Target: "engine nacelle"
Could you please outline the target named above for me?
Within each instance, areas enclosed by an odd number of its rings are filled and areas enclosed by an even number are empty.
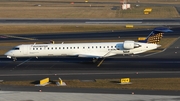
[[[138,44],[133,41],[124,41],[123,46],[123,48],[128,50],[131,49],[138,48],[142,46]]]
[[[124,41],[123,46],[124,49],[133,49],[135,44],[134,41]]]

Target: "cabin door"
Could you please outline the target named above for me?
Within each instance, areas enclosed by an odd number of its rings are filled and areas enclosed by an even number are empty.
[[[23,48],[23,54],[26,55],[28,54],[28,46],[25,45]]]

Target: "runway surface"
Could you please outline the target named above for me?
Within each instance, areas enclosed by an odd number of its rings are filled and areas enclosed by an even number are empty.
[[[51,79],[56,80],[60,77],[64,79],[72,79],[89,80],[98,79],[130,77],[131,78],[161,78],[180,77],[180,67],[179,69],[180,61],[180,49],[179,51],[180,43],[180,39],[173,44],[168,48],[162,52],[154,54],[143,54],[131,56],[123,56],[119,55],[105,59],[104,63],[97,69],[97,63],[91,63],[91,59],[71,57],[61,57],[41,58],[35,59],[37,58],[21,58],[14,62],[11,60],[4,57],[0,57],[0,79],[7,81],[22,80],[20,81],[27,80],[38,80],[46,77],[50,77]],[[66,92],[74,92],[105,93],[121,93],[128,94],[133,90],[104,89],[90,89],[84,88],[80,89],[74,88],[62,88],[61,90],[56,88],[42,87],[23,87],[15,86],[17,87],[11,86],[1,86],[1,90],[11,90],[15,91],[19,90],[24,91],[36,91],[41,88],[45,91]],[[149,94],[176,95],[180,94],[180,91],[156,91],[138,90],[134,90],[139,94]],[[138,36],[135,34],[140,33],[137,35],[144,35],[142,31],[137,31],[135,32],[125,32],[127,34],[123,37],[134,36]],[[174,37],[179,37],[179,30],[180,29],[177,28],[173,29],[176,32],[167,35]],[[90,36],[93,38],[97,36],[101,36],[104,38],[108,38],[110,35],[101,33],[101,35],[97,34]],[[111,36],[124,35],[124,32],[118,33],[113,32]],[[47,35],[43,36],[36,36],[37,39],[48,39]],[[60,34],[55,37],[64,38],[60,37],[66,34]],[[83,38],[79,40],[87,37],[82,35]],[[28,37],[34,37],[29,35]],[[82,34],[77,35],[81,36]],[[147,31],[148,33],[151,31]],[[11,39],[6,39],[9,40]]]
[[[180,20],[179,18],[167,19],[168,18],[162,19],[16,19],[11,18],[7,19],[0,19],[0,24],[126,24],[143,25],[179,25]]]

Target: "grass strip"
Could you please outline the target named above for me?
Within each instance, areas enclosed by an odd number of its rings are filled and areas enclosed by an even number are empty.
[[[17,2],[1,2],[0,7],[0,18],[166,18],[179,17],[179,15],[175,7],[171,6],[148,6],[148,8],[152,8],[153,10],[151,14],[145,15],[143,12],[146,7],[147,9],[147,5],[141,4],[144,3],[145,2],[141,1],[142,3],[132,3],[131,5],[131,9],[125,10],[121,10],[121,4],[117,1],[113,1],[116,3],[92,3],[93,1],[88,2],[90,3],[85,3],[85,1],[80,1],[78,0],[78,1],[74,1],[74,4],[71,4],[72,1],[65,1],[68,3],[63,3],[59,1],[55,2],[51,1],[52,2],[46,2],[42,1],[36,2],[30,2],[26,1],[26,2],[21,1]],[[117,7],[118,9],[113,10],[113,7]],[[176,4],[180,2],[173,2],[172,0],[172,3]],[[137,7],[136,4],[141,5]],[[104,0],[103,1],[99,1],[100,2],[104,2]],[[76,3],[79,1],[80,3]],[[94,1],[97,2],[99,2],[98,1]],[[170,2],[166,2],[169,3],[170,3]],[[37,6],[40,5],[42,6]]]
[[[120,83],[120,79],[98,79],[94,80],[97,82],[83,82],[79,80],[62,80],[68,85],[65,87],[82,88],[106,88],[123,89],[135,89],[152,90],[180,90],[180,78],[132,78],[131,81],[132,84],[122,85],[118,83]],[[0,85],[5,85],[22,86],[32,86],[36,85],[32,83],[35,81],[5,81],[2,83],[0,83]],[[51,87],[56,87],[56,83],[55,85],[56,80],[55,80],[50,84],[46,86]]]
[[[11,34],[9,35],[18,34],[48,34],[55,33],[60,34],[66,32],[92,32],[107,31],[124,30],[128,30],[145,29],[151,29],[157,26],[136,26],[135,24],[134,28],[126,28],[124,24],[124,26],[122,25],[113,25],[109,24],[107,25],[0,25],[0,31],[1,29],[0,33],[1,35],[6,34]]]

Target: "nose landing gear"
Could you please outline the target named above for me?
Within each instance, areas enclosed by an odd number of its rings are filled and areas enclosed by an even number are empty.
[[[18,59],[15,57],[12,58],[14,62],[15,61]]]

